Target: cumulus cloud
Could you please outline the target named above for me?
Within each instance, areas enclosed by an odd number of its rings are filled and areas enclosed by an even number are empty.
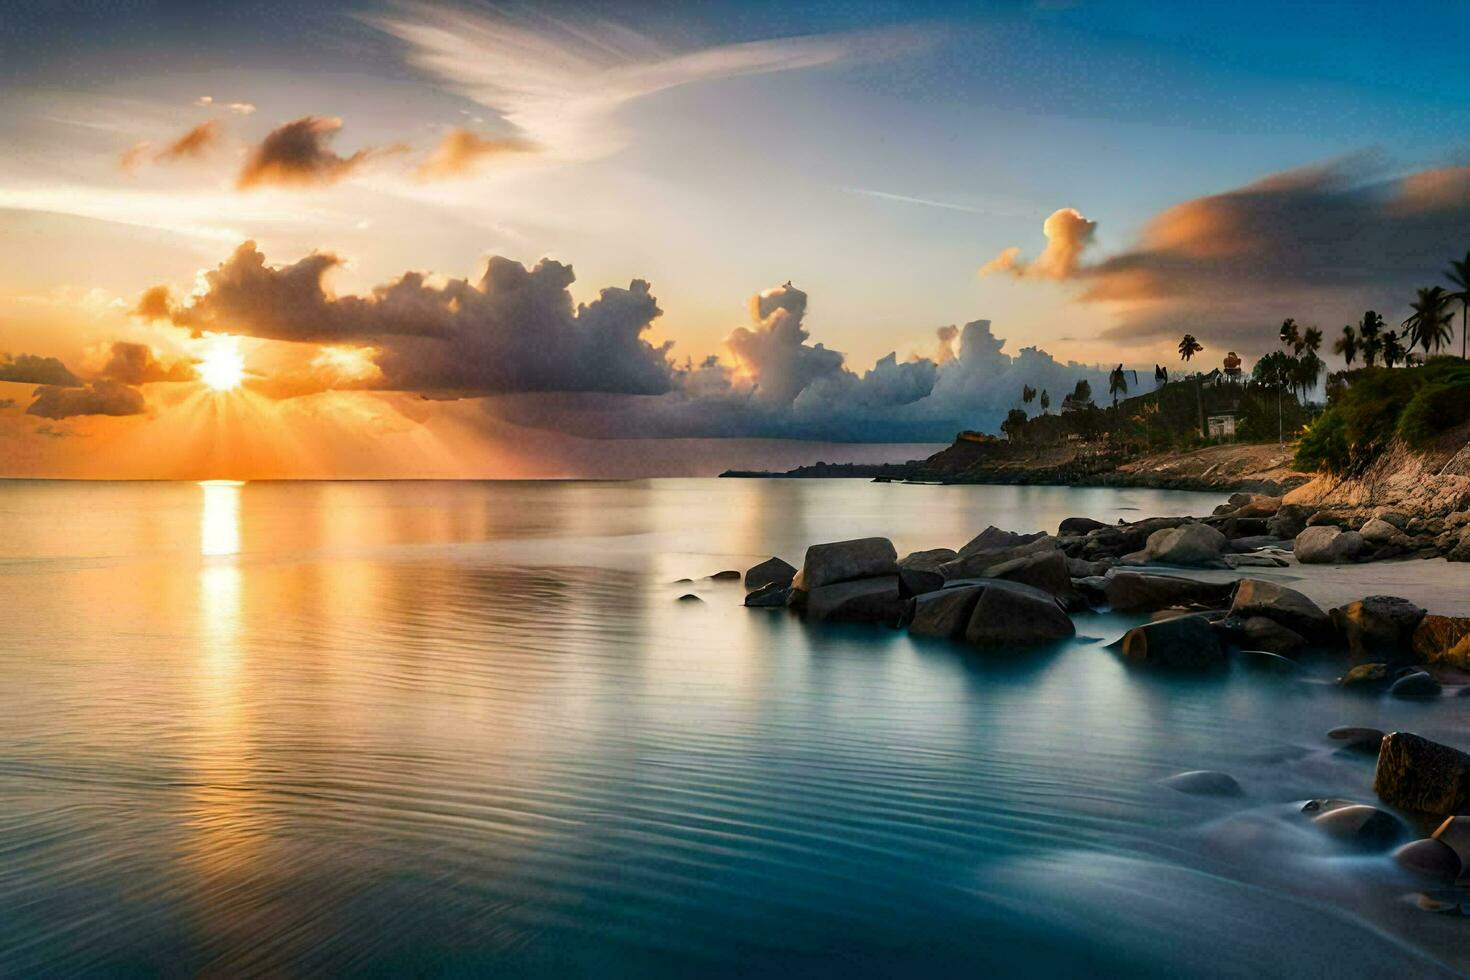
[[[67,368],[62,361],[54,357],[45,357],[21,353],[17,355],[0,354],[0,381],[32,384],[65,386],[81,384],[81,380]]]
[[[484,138],[465,128],[457,127],[447,132],[433,151],[417,168],[417,174],[423,179],[445,179],[469,174],[490,159],[501,156],[529,152],[534,146],[528,141],[518,137]]]
[[[118,341],[111,345],[108,358],[98,376],[128,385],[136,385],[159,382],[183,382],[197,379],[198,373],[192,362],[185,359],[160,359],[150,346],[138,343]]]
[[[1023,259],[1019,246],[1008,247],[980,269],[981,276],[999,273],[1007,273],[1017,277],[1028,277],[1060,280],[1069,278],[1076,274],[1083,251],[1092,243],[1098,223],[1086,219],[1077,209],[1063,208],[1055,211],[1043,222],[1043,233],[1046,239],[1046,246],[1033,262]]]
[[[218,120],[209,120],[192,128],[169,144],[155,155],[154,159],[158,162],[166,163],[189,159],[197,159],[203,156],[220,142],[222,131]]]
[[[669,343],[655,348],[641,336],[661,312],[646,281],[633,280],[627,288],[604,288],[593,302],[575,305],[568,288],[575,278],[571,267],[545,258],[532,269],[500,256],[491,258],[479,282],[456,278],[436,287],[421,273],[410,272],[364,296],[334,296],[327,291],[324,276],[341,262],[334,254],[314,253],[289,266],[271,267],[253,242],[246,242],[226,261],[204,275],[205,290],[184,306],[171,303],[166,292],[148,291],[138,311],[192,330],[242,334],[275,340],[370,347],[376,350],[377,387],[449,396],[514,391],[604,391],[657,393],[669,390],[673,369],[668,360]]]
[[[237,188],[244,189],[267,185],[286,186],[310,186],[334,183],[347,176],[374,156],[402,149],[398,146],[382,149],[364,148],[345,158],[334,152],[329,144],[344,123],[339,118],[306,116],[283,125],[270,132],[250,153],[236,181]]]
[[[35,401],[28,407],[27,414],[55,420],[85,415],[127,416],[141,414],[147,410],[141,391],[115,380],[102,379],[85,385],[69,386],[46,385],[37,389]]]

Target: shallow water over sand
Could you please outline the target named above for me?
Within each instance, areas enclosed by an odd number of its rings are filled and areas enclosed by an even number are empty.
[[[1347,853],[1301,822],[1296,801],[1323,795],[1371,799],[1371,760],[1333,753],[1321,734],[1339,723],[1410,729],[1465,746],[1465,706],[1368,700],[1263,673],[1184,681],[1125,669],[1103,646],[1133,621],[1114,616],[1079,616],[1079,640],[1052,651],[987,655],[865,627],[808,628],[781,612],[742,609],[738,583],[672,584],[779,553],[795,563],[810,542],[882,532],[902,550],[958,545],[985,526],[1052,530],[1062,517],[1207,513],[1218,497],[1145,491],[875,485],[861,482],[668,480],[637,483],[0,484],[0,931],[0,974],[407,972],[622,976],[895,974],[1433,976],[1470,968],[1470,920],[1423,914],[1399,898],[1417,888],[1387,858]],[[1247,789],[1244,799],[1192,798],[1157,785],[1158,778],[1198,767],[1229,770]]]

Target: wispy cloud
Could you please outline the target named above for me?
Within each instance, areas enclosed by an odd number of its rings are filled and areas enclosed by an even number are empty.
[[[1022,209],[999,202],[974,205],[906,195],[866,188],[844,187],[845,192],[887,201],[953,211],[994,216],[1027,217],[1033,212],[1029,209]]]

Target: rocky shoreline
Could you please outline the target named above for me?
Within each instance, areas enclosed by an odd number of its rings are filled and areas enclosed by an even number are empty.
[[[1289,564],[1402,558],[1435,548],[1450,530],[1419,517],[1380,511],[1346,529],[1337,510],[1287,504],[1279,498],[1239,493],[1207,518],[1153,518],[1110,526],[1081,516],[1063,520],[1055,533],[1021,533],[990,527],[956,550],[941,548],[899,556],[889,539],[876,537],[810,545],[799,568],[775,556],[745,572],[746,606],[785,610],[812,623],[857,621],[1009,657],[1076,636],[1074,616],[1103,611],[1146,618],[1108,648],[1136,669],[1202,674],[1242,667],[1279,671],[1286,684],[1326,665],[1344,696],[1389,697],[1467,706],[1470,693],[1470,617],[1441,616],[1396,596],[1370,595],[1326,610],[1298,590],[1248,573],[1228,581],[1188,575],[1187,569],[1279,569]],[[1360,849],[1387,851],[1428,890],[1412,896],[1421,909],[1470,916],[1470,753],[1409,733],[1343,726],[1324,735],[1347,751],[1377,755],[1373,802],[1318,798],[1302,805],[1303,818]],[[1180,793],[1238,795],[1239,787],[1227,772],[1189,772],[1165,781]]]

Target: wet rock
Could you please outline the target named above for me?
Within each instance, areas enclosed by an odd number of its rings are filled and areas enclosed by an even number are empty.
[[[1367,849],[1380,850],[1389,847],[1404,835],[1405,829],[1399,820],[1385,811],[1369,805],[1356,804],[1331,809],[1314,817],[1313,824],[1333,838]]]
[[[809,590],[806,602],[807,619],[824,621],[868,622],[896,626],[904,614],[906,605],[898,591],[898,579],[896,574],[832,584]]]
[[[1326,733],[1328,738],[1342,743],[1342,749],[1367,754],[1377,755],[1384,735],[1382,731],[1374,728],[1355,726],[1341,726]]]
[[[1410,642],[1410,647],[1415,660],[1422,663],[1445,664],[1470,669],[1470,618],[1426,615],[1421,620],[1413,632]]]
[[[1307,521],[1314,511],[1310,507],[1298,504],[1287,504],[1280,507],[1268,521],[1267,533],[1275,537],[1294,540],[1307,526]]]
[[[900,569],[916,569],[932,571],[937,571],[940,566],[957,558],[959,554],[952,549],[940,548],[910,553],[898,561]]]
[[[1399,677],[1389,686],[1389,695],[1400,698],[1427,698],[1438,697],[1442,691],[1442,685],[1427,672],[1415,670]]]
[[[1360,534],[1328,525],[1321,525],[1305,529],[1297,536],[1294,550],[1298,561],[1304,564],[1325,564],[1350,562],[1357,557],[1362,548],[1363,540]]]
[[[1075,558],[1068,558],[1066,563],[1069,575],[1073,578],[1104,576],[1110,567],[1109,563],[1102,561],[1091,561]]]
[[[1333,634],[1330,618],[1311,599],[1293,589],[1261,579],[1245,578],[1237,584],[1230,611],[1232,616],[1247,619],[1257,616],[1263,616],[1289,628],[1313,643],[1326,642]]]
[[[1338,678],[1336,683],[1340,686],[1361,689],[1375,689],[1386,687],[1389,682],[1389,670],[1387,664],[1379,662],[1359,664],[1353,667],[1346,673]]]
[[[810,592],[832,584],[860,579],[897,575],[897,553],[889,539],[878,537],[857,539],[812,545],[807,550],[803,566],[793,583],[796,587]]]
[[[683,602],[703,602],[702,598],[694,594],[684,594],[679,596],[676,601]]]
[[[1235,538],[1229,542],[1231,551],[1239,553],[1247,553],[1261,549],[1268,548],[1285,550],[1290,551],[1294,546],[1294,539],[1288,539],[1278,538],[1267,534]]]
[[[1194,567],[1220,567],[1220,555],[1226,547],[1227,539],[1223,534],[1205,524],[1189,523],[1176,528],[1157,531],[1149,537],[1143,550],[1144,561]]]
[[[1107,604],[1106,588],[1108,579],[1102,576],[1088,576],[1072,579],[1072,588],[1077,593],[1091,606],[1100,607]]]
[[[967,585],[924,594],[916,598],[908,625],[908,630],[912,635],[951,639],[962,638],[984,587],[983,585]]]
[[[1065,556],[1059,551],[1055,550],[1016,558],[985,570],[985,577],[1017,582],[1037,588],[1055,597],[1066,599],[1072,595],[1071,580]]]
[[[1070,617],[1053,597],[1042,591],[1023,584],[1011,582],[998,582],[984,586],[965,631],[965,639],[972,644],[987,646],[1028,646],[1051,642],[1075,636],[1075,627]]]
[[[1173,606],[1221,607],[1229,603],[1234,584],[1201,581],[1173,575],[1115,571],[1107,577],[1104,589],[1109,604],[1115,612],[1149,612]]]
[[[785,587],[791,585],[797,572],[796,568],[778,557],[772,557],[749,568],[744,575],[744,584],[747,590],[754,591],[773,584]]]
[[[1470,815],[1449,816],[1430,837],[1445,844],[1453,850],[1460,861],[1462,869],[1470,868]]]
[[[777,582],[769,582],[746,594],[744,606],[755,608],[766,608],[783,607],[787,605],[791,589],[789,585],[783,585]]]
[[[1284,559],[1265,554],[1232,554],[1224,554],[1221,559],[1226,567],[1232,568],[1251,567],[1287,567],[1289,563]]]
[[[1350,651],[1356,660],[1378,656],[1387,659],[1401,658],[1410,645],[1416,629],[1425,616],[1424,609],[1401,597],[1374,595],[1334,609],[1330,613],[1334,627],[1347,638]]]
[[[1220,771],[1206,770],[1199,770],[1180,773],[1162,780],[1161,784],[1179,792],[1195,795],[1240,797],[1244,795],[1244,791],[1236,780],[1228,774]]]
[[[1366,522],[1359,532],[1365,542],[1370,545],[1381,546],[1391,544],[1403,536],[1400,529],[1385,521],[1377,518],[1373,518]]]
[[[1025,534],[1001,529],[991,525],[959,549],[958,557],[966,557],[980,552],[1011,548],[1030,543],[1046,537],[1044,532]]]
[[[1391,806],[1446,816],[1466,812],[1470,805],[1470,755],[1453,748],[1409,732],[1396,732],[1385,736],[1382,741],[1375,773],[1374,789],[1379,798]]]
[[[959,558],[940,565],[939,570],[949,580],[983,577],[991,577],[989,570],[1007,562],[1032,555],[1057,551],[1057,539],[1042,535],[1015,545],[974,551],[967,554],[962,552]]]
[[[1461,869],[1461,862],[1454,850],[1442,841],[1431,838],[1424,838],[1404,845],[1396,850],[1393,856],[1400,865],[1420,875],[1438,880],[1453,881],[1458,877]]]
[[[1057,532],[1058,536],[1085,535],[1091,531],[1108,527],[1102,522],[1086,517],[1071,517],[1061,521]]]
[[[1148,624],[1134,628],[1124,635],[1121,645],[1121,656],[1135,663],[1178,670],[1207,670],[1225,666],[1228,662],[1226,650],[1213,628],[1203,617],[1191,615]]]
[[[1291,656],[1307,646],[1307,642],[1301,635],[1273,620],[1263,616],[1253,616],[1245,619],[1241,625],[1240,645],[1253,650],[1260,650],[1285,656]]]
[[[910,598],[943,589],[945,582],[944,576],[937,571],[923,568],[900,567],[898,575],[900,596],[904,598]]]
[[[722,570],[709,576],[709,579],[716,581],[737,581],[741,579],[741,573],[736,570]]]

